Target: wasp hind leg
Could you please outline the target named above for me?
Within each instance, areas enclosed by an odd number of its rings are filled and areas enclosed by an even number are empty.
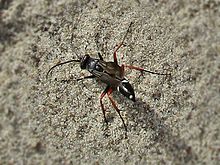
[[[126,67],[130,69],[132,69],[137,70],[141,72],[142,75],[144,71],[145,72],[158,75],[164,75],[171,76],[171,74],[169,73],[162,73],[145,70],[146,69],[138,67],[134,66],[128,65],[123,64],[122,66],[125,68]]]
[[[128,130],[127,132],[127,127],[122,116],[121,117],[120,111],[117,106],[111,95],[111,93],[114,91],[110,88],[107,93],[108,97],[112,104],[112,105],[115,109],[121,119],[125,129],[125,136],[127,139],[127,134]]]
[[[103,92],[102,93],[100,97],[100,103],[104,117],[105,123],[108,124],[108,123],[105,113],[106,111],[103,104],[102,100],[103,98],[107,93],[110,88],[110,86],[107,86]]]

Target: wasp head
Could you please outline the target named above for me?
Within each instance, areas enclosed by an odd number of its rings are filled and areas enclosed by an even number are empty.
[[[126,97],[131,100],[135,102],[135,95],[134,90],[130,83],[127,81],[129,80],[123,79],[117,89],[118,89],[118,91],[124,95]]]

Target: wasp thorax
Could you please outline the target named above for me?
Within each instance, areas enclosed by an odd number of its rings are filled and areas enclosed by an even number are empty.
[[[86,67],[88,64],[90,57],[89,55],[84,55],[86,56],[82,57],[80,64],[81,69],[86,69]]]

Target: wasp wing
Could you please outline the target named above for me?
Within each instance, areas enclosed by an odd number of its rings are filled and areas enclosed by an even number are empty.
[[[114,88],[114,87],[116,88],[119,84],[120,82],[123,78],[122,70],[121,67],[113,62],[107,62],[100,60],[99,61],[96,65],[95,70],[93,70],[93,73],[98,79]]]

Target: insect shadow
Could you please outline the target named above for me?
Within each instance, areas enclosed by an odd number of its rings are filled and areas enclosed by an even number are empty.
[[[158,144],[167,151],[165,152],[171,156],[176,162],[180,161],[183,162],[188,163],[190,162],[195,163],[198,158],[197,154],[193,151],[190,145],[183,139],[178,135],[174,135],[169,125],[165,124],[165,120],[156,113],[157,110],[152,108],[145,102],[141,99],[137,99],[137,100],[133,106],[133,107],[126,111],[129,121],[134,121],[132,122],[137,124],[133,127],[141,128],[140,127],[146,131],[152,130],[153,131],[152,135],[152,139],[153,143],[150,143],[152,144],[144,146],[148,149],[157,145]]]

